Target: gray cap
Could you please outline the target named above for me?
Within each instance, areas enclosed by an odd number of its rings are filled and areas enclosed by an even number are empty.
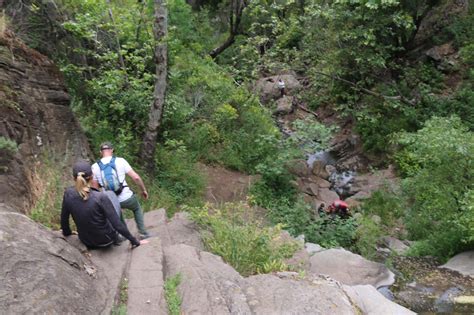
[[[73,166],[73,174],[74,178],[76,178],[78,174],[78,173],[83,172],[86,178],[92,176],[92,171],[91,166],[89,162],[85,160],[79,160],[81,161],[77,161]]]

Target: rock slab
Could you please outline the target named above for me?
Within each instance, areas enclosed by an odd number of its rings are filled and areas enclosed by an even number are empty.
[[[23,215],[16,213],[0,211],[0,314],[109,314],[111,310],[107,300],[109,300],[106,281],[100,272],[96,274],[89,272],[95,269],[77,249],[71,246],[62,238],[44,228]]]
[[[344,285],[343,287],[348,295],[356,304],[359,307],[363,314],[370,315],[377,315],[381,314],[388,315],[409,315],[416,314],[408,309],[393,302],[387,299],[381,294],[371,285],[362,285],[352,286],[352,287]]]
[[[167,306],[164,294],[164,283],[162,266],[163,264],[163,254],[160,240],[155,237],[149,239],[150,243],[133,249],[130,266],[128,272],[128,290],[127,313],[131,315],[138,314],[168,314]]]
[[[326,275],[346,285],[371,285],[377,288],[383,286],[388,286],[393,284],[395,279],[393,273],[382,264],[369,261],[361,256],[342,249],[329,249],[313,254],[310,259],[310,272],[316,275],[322,274]]]

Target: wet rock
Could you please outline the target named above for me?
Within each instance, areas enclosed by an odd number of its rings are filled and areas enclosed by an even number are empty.
[[[392,262],[394,270],[402,275],[392,287],[396,302],[409,308],[414,311],[421,313],[429,312],[434,313],[451,313],[474,314],[474,304],[459,304],[456,302],[460,296],[474,296],[474,282],[473,278],[445,268],[438,268],[438,263],[433,258],[423,257],[392,256]]]
[[[330,249],[316,253],[310,258],[311,268],[311,273],[316,274],[322,274],[327,275],[336,280],[348,285],[361,285],[370,284],[376,288],[393,284],[395,279],[394,274],[382,264],[369,261],[359,255],[357,255],[343,249]]]
[[[329,178],[329,174],[327,170],[326,169],[326,164],[322,161],[315,161],[312,166],[312,174],[322,179],[327,179]]]
[[[474,250],[471,250],[457,255],[452,258],[445,264],[441,266],[441,268],[445,268],[456,271],[464,275],[474,277]]]
[[[279,91],[278,86],[278,80],[281,79],[284,81],[286,94],[289,95],[294,94],[297,90],[301,88],[301,85],[294,75],[290,74],[284,74],[263,78],[258,80],[255,85],[255,91],[259,94],[261,102],[267,105],[271,100],[275,100],[281,97],[280,89]]]

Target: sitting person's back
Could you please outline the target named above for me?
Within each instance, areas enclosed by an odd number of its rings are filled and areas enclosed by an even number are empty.
[[[85,162],[79,162],[74,165],[73,174],[76,183],[75,187],[68,187],[64,193],[61,216],[61,226],[63,235],[67,236],[72,233],[69,224],[69,215],[73,215],[72,216],[77,228],[79,239],[87,246],[92,248],[109,246],[114,243],[119,243],[119,237],[117,231],[130,241],[135,247],[141,244],[136,238],[132,236],[128,229],[120,220],[116,212],[112,203],[106,194],[100,192],[90,187],[89,183],[92,178],[92,171],[89,163]]]

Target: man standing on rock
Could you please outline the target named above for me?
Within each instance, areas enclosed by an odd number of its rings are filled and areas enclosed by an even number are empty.
[[[113,154],[114,149],[110,142],[103,142],[100,147],[101,159],[92,165],[93,179],[92,186],[96,188],[102,187],[105,190],[110,190],[114,191],[118,198],[121,208],[128,209],[133,211],[134,217],[141,239],[145,239],[151,236],[149,234],[145,229],[143,212],[136,196],[128,186],[126,182],[126,175],[130,176],[142,191],[142,196],[146,199],[148,199],[148,194],[143,181],[139,175],[134,171],[130,165],[124,158],[116,157]],[[113,182],[117,182],[119,187],[113,187]]]
[[[283,97],[285,94],[285,85],[284,81],[280,78],[278,81],[278,88],[280,92],[281,95],[279,96]]]

